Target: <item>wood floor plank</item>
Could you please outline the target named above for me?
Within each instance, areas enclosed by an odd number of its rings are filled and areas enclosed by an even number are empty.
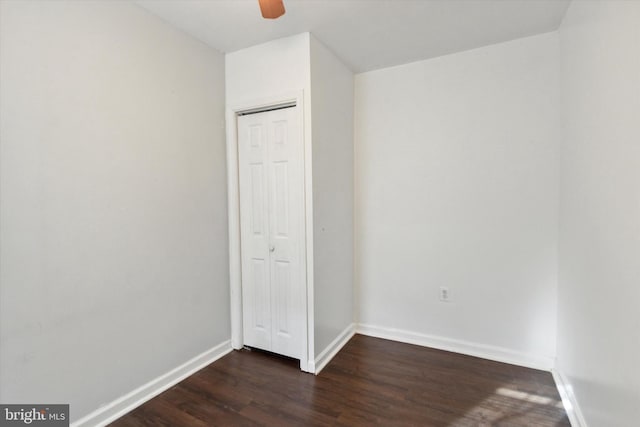
[[[550,373],[448,352],[364,336],[356,334],[318,376],[302,373],[297,361],[258,351],[235,351],[205,368],[113,423],[114,427],[167,426],[357,426],[361,425],[459,427],[500,426],[553,427],[570,426]]]

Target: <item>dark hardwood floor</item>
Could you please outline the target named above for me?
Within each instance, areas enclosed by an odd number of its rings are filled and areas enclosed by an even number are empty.
[[[452,353],[364,336],[356,335],[318,376],[302,373],[296,361],[257,351],[235,351],[210,365],[113,423],[114,427],[157,426],[357,426],[570,426],[552,378],[549,373]]]

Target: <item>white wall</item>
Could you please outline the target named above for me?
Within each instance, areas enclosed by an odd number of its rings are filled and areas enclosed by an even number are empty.
[[[224,138],[224,57],[128,2],[2,1],[0,15],[0,119],[0,227],[1,239],[0,264],[0,400],[4,403],[54,402],[71,404],[71,420],[77,419],[230,338]]]
[[[226,104],[231,107],[288,93],[292,91],[304,90],[309,91],[310,85],[310,73],[309,32],[298,35],[279,39],[230,53],[225,56],[226,80]]]
[[[557,33],[550,33],[420,62],[356,75],[355,103],[356,165],[356,279],[359,322],[379,330],[399,329],[402,335],[469,349],[484,347],[486,356],[497,352],[519,362],[549,367],[555,350],[557,249],[557,160],[556,149],[558,129],[557,84]],[[451,290],[452,302],[440,303],[438,287],[447,286]]]
[[[557,368],[573,390],[586,422],[591,426],[636,426],[640,417],[640,332],[640,126],[640,3],[631,1],[573,1],[570,6],[560,29],[565,134],[562,140],[561,173],[560,264]]]
[[[354,322],[353,303],[353,132],[354,74],[328,49],[312,36],[310,40],[311,65],[313,181],[314,267],[314,298],[315,356],[319,355],[335,339]]]

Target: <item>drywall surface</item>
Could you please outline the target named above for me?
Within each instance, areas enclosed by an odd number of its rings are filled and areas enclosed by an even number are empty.
[[[490,346],[550,363],[555,353],[557,259],[557,222],[558,52],[557,33],[550,33],[421,62],[355,75],[356,207],[356,293],[358,321],[366,325],[409,332],[470,345]],[[439,302],[439,287],[449,287],[450,302]]]
[[[583,418],[589,426],[636,426],[640,417],[640,333],[640,125],[640,3],[632,1],[573,1],[560,29],[564,135],[562,139],[561,164],[560,262],[557,369],[567,378]]]
[[[315,353],[316,357],[354,321],[353,304],[353,186],[354,161],[353,154],[353,122],[354,80],[353,73],[330,51],[315,38],[310,36],[312,112],[313,128],[312,134],[313,170],[314,265],[314,301]]]
[[[6,1],[0,2],[0,280],[0,400],[4,403],[70,403],[72,422],[230,338],[224,121],[224,59],[221,54],[169,27],[159,19],[128,2]]]
[[[276,96],[302,90],[309,91],[310,70],[309,33],[304,33],[298,35],[279,39],[242,50],[226,54],[225,58],[226,76],[226,104],[232,108],[236,106],[264,99],[270,99]]]

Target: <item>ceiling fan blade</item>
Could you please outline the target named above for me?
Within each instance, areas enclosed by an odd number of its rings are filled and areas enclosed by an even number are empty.
[[[285,11],[283,0],[257,0],[259,1],[262,17],[268,19],[275,19],[283,15]]]

